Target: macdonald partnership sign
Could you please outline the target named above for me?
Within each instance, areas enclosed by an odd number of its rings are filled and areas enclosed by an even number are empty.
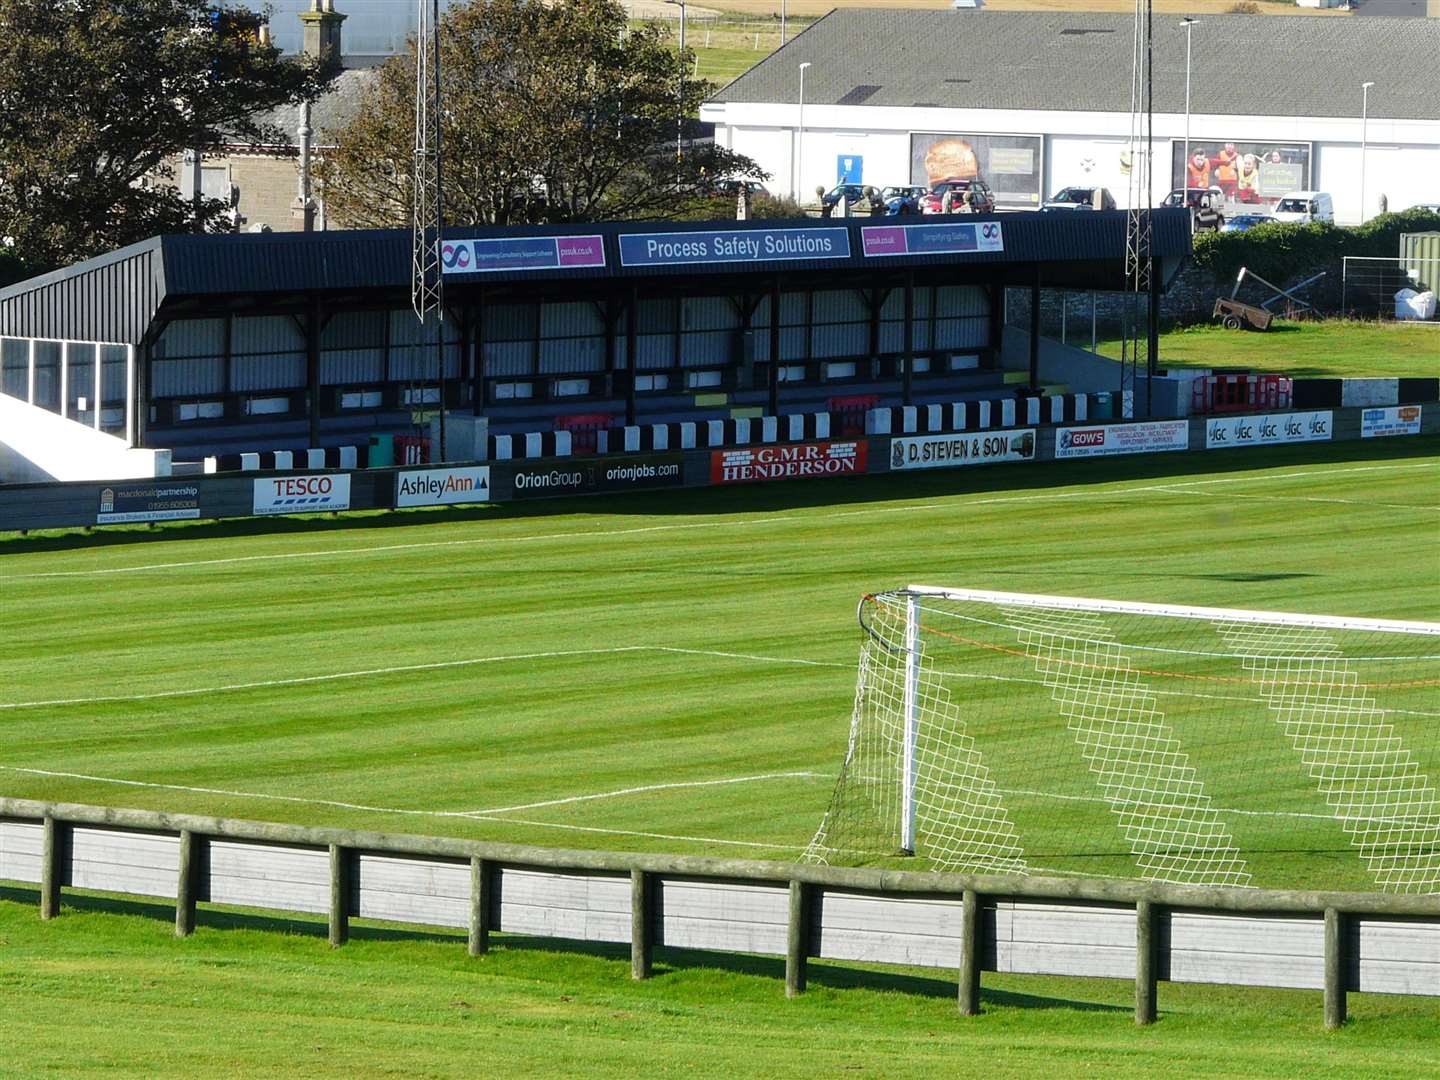
[[[861,228],[864,257],[869,257],[1003,252],[1003,228],[999,221],[961,223],[948,222],[935,225],[871,226]]]
[[[597,235],[537,237],[510,237],[487,239],[448,240],[441,243],[441,262],[444,273],[451,275],[526,270],[560,270],[586,268],[602,268],[606,265],[602,237]]]
[[[845,259],[850,257],[849,233],[845,227],[829,228],[756,229],[705,232],[697,231],[659,233],[625,234],[619,237],[621,264],[627,267],[771,262],[793,260]]]

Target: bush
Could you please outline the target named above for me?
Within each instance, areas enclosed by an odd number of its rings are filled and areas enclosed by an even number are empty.
[[[1282,223],[1263,224],[1244,232],[1198,234],[1194,237],[1193,256],[1195,264],[1210,271],[1217,280],[1232,280],[1242,266],[1277,283],[1292,279],[1303,271],[1316,272],[1336,266],[1344,256],[1374,256],[1394,258],[1399,255],[1399,235],[1409,232],[1440,231],[1440,214],[1416,208],[1396,213],[1381,214],[1359,227],[1343,228],[1323,223],[1302,225]]]
[[[1256,15],[1261,13],[1261,9],[1258,3],[1253,0],[1240,0],[1240,2],[1234,3],[1224,13],[1231,14]]]
[[[0,246],[0,288],[32,276],[32,272],[12,251]]]

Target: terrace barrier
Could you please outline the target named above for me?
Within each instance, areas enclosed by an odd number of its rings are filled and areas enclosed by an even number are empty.
[[[176,935],[192,933],[198,902],[327,916],[330,944],[344,944],[352,918],[465,929],[470,955],[486,952],[492,931],[574,941],[629,943],[633,977],[648,978],[655,947],[784,956],[786,996],[803,992],[810,958],[951,969],[957,972],[957,1007],[962,1016],[980,1012],[982,971],[1134,979],[1136,1024],[1155,1021],[1159,981],[1321,990],[1326,1027],[1344,1023],[1349,991],[1440,996],[1440,897],[1172,885],[1126,880],[942,874],[714,858],[566,850],[446,838],[318,828],[160,812],[0,798],[0,880],[38,885],[41,918],[59,916],[64,888],[174,899]]]

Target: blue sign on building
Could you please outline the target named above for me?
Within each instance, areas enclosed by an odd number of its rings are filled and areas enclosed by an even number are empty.
[[[621,264],[628,267],[647,266],[770,262],[774,261],[839,259],[850,258],[849,230],[842,228],[792,228],[697,232],[693,231],[633,234],[623,234],[619,238]]]
[[[836,180],[837,184],[863,184],[863,156],[856,154],[842,154],[837,156],[837,167]]]

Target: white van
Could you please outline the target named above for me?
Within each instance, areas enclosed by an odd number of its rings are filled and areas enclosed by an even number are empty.
[[[1294,191],[1283,196],[1277,204],[1273,216],[1276,221],[1292,223],[1334,222],[1333,202],[1329,193],[1314,191]]]

